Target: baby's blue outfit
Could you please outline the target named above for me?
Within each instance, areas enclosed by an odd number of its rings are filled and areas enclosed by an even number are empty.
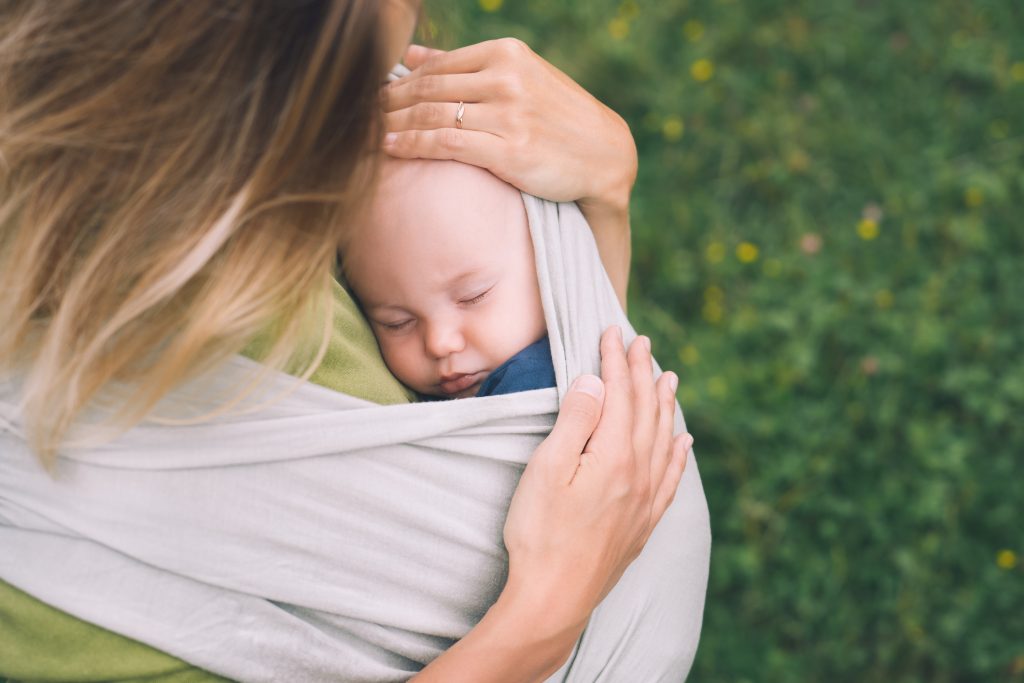
[[[554,387],[556,383],[548,337],[545,335],[542,339],[530,345],[510,358],[492,372],[482,384],[476,396],[480,397],[526,391],[536,389]]]

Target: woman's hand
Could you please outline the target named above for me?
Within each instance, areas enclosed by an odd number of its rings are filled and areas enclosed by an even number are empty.
[[[387,131],[383,150],[394,157],[452,159],[480,166],[527,193],[555,201],[577,201],[592,229],[603,261],[624,309],[630,264],[629,199],[637,171],[637,151],[628,126],[622,118],[517,39],[508,38],[476,44],[448,52],[412,45],[404,60],[413,73],[383,88]],[[461,129],[455,125],[459,102],[465,103]]]
[[[677,376],[667,371],[655,383],[648,339],[639,336],[626,353],[619,328],[610,328],[601,339],[603,381],[593,376],[580,377],[565,397],[552,432],[531,457],[512,499],[503,535],[509,554],[509,578],[497,601],[473,629],[412,679],[424,683],[497,682],[508,683],[544,681],[564,664],[592,612],[639,554],[676,493],[693,440],[687,433],[673,437]]]
[[[385,151],[396,157],[454,159],[486,168],[497,176],[524,191],[554,201],[575,201],[626,208],[637,169],[637,153],[629,128],[623,119],[518,39],[508,38],[479,43],[448,52],[412,45],[404,60],[413,73],[384,87],[387,130],[395,136],[386,140]],[[456,127],[456,115],[459,101],[465,102],[462,129]]]
[[[563,402],[555,428],[529,461],[512,500],[503,535],[509,554],[509,578],[504,595],[523,595],[557,623],[577,623],[581,626],[643,548],[653,530],[674,498],[693,439],[686,433],[673,437],[677,377],[667,371],[655,383],[648,339],[638,336],[626,354],[618,327],[604,333],[601,343],[603,383],[594,376],[581,376]]]

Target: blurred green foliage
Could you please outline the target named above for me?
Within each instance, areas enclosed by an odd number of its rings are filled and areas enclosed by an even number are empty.
[[[1005,0],[789,0],[625,1],[465,0],[429,5],[424,32],[444,48],[507,35],[518,36],[622,115],[634,131],[641,158],[633,204],[634,262],[630,309],[637,328],[651,336],[662,364],[682,371],[680,397],[693,435],[712,518],[714,545],[702,640],[692,681],[1024,681],[1024,285],[1024,3]]]

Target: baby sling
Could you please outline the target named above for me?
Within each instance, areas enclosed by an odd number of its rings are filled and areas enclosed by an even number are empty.
[[[508,505],[526,462],[553,425],[559,403],[576,375],[599,372],[598,336],[612,323],[622,326],[628,344],[634,335],[601,265],[592,234],[575,204],[554,204],[524,194],[558,387],[485,398],[380,406],[275,373],[248,402],[249,412],[235,411],[198,424],[168,426],[145,421],[109,443],[62,452],[54,477],[44,471],[25,443],[20,421],[16,378],[0,381],[0,578],[63,611],[155,647],[215,673],[243,681],[404,681],[469,631],[500,594],[508,568],[501,534]],[[568,661],[549,681],[683,681],[693,661],[700,632],[710,553],[710,521],[697,467],[691,456],[675,499],[643,551],[594,613]],[[172,392],[160,407],[200,407],[238,387],[258,366],[241,356]],[[677,407],[676,430],[685,428]]]

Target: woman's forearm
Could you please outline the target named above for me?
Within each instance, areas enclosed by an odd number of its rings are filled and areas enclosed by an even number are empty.
[[[587,616],[567,609],[561,611],[535,594],[516,593],[507,587],[498,600],[470,632],[411,679],[417,683],[489,683],[533,683],[545,680],[563,665],[586,624]]]
[[[594,200],[581,200],[577,202],[594,235],[601,260],[607,272],[623,310],[627,308],[627,292],[631,262],[631,235],[628,203],[628,199],[623,203],[613,203]]]
[[[608,156],[593,164],[586,195],[578,199],[577,203],[592,229],[602,262],[606,269],[622,308],[626,310],[627,291],[631,262],[631,237],[629,207],[631,194],[638,170],[638,154],[628,125],[623,118],[609,108],[600,105],[604,110],[607,131],[603,139]]]

